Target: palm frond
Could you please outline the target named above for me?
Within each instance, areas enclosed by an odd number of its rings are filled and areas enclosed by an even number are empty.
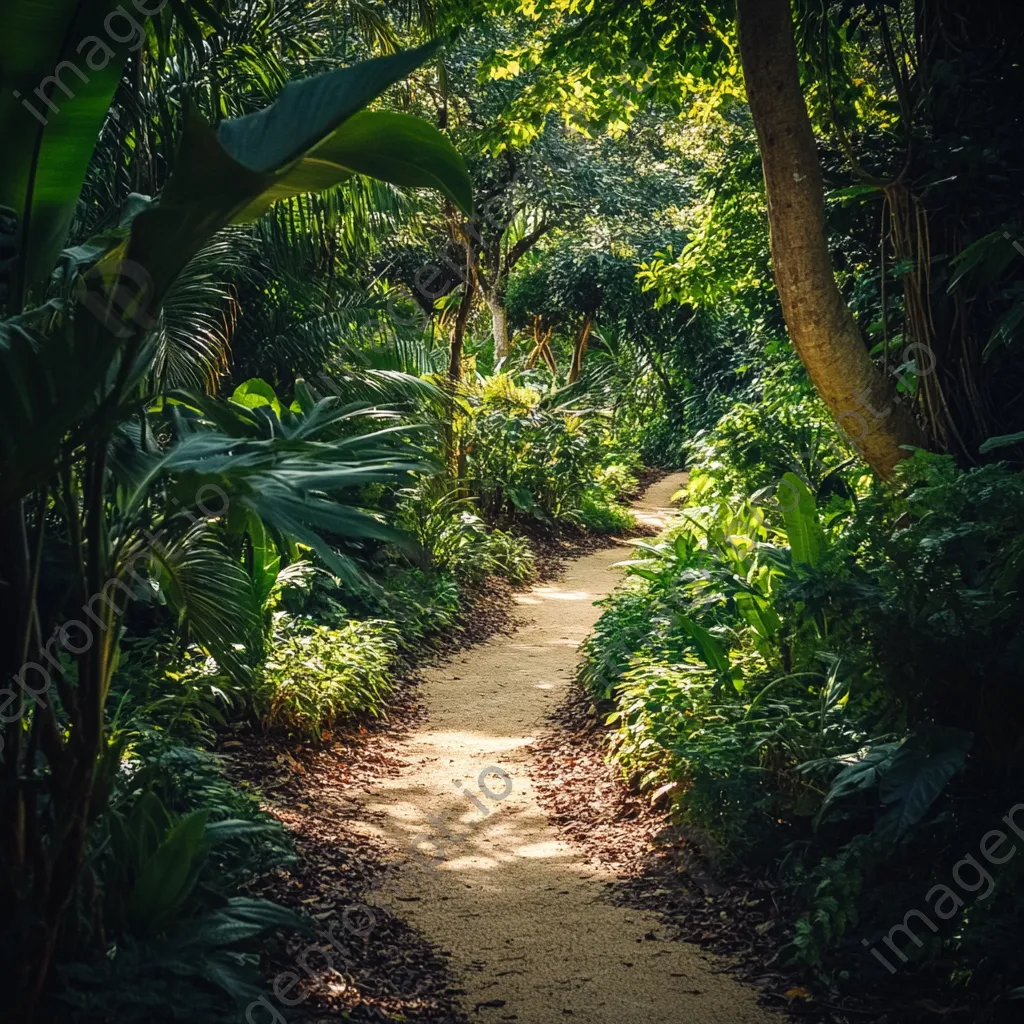
[[[225,547],[209,522],[199,522],[165,549],[153,545],[159,567],[161,590],[180,625],[214,657],[221,669],[235,675],[244,675],[244,663],[258,657],[262,649],[262,614],[252,580],[241,564]]]
[[[158,391],[177,388],[188,388],[213,393],[221,376],[227,370],[231,339],[237,315],[237,304],[234,287],[229,282],[244,275],[255,246],[251,234],[237,230],[228,230],[220,234],[190,261],[171,287],[161,311],[153,373],[153,379]]]

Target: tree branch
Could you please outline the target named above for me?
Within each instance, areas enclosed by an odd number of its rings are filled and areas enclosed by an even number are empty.
[[[506,263],[506,272],[512,269],[523,255],[539,241],[542,237],[556,226],[555,222],[542,220],[538,227],[515,243],[509,250]]]

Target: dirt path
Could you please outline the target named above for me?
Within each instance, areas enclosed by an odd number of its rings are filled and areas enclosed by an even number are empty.
[[[421,691],[428,713],[403,750],[409,766],[396,778],[381,781],[366,795],[367,830],[385,839],[395,854],[395,882],[381,900],[450,954],[465,1008],[475,1019],[540,1024],[570,1019],[589,1024],[742,1024],[779,1020],[757,1006],[755,993],[725,974],[714,973],[716,962],[693,946],[663,940],[656,917],[610,904],[602,895],[615,878],[559,839],[535,798],[528,747],[569,684],[578,657],[577,648],[598,618],[593,602],[611,592],[621,575],[615,566],[630,550],[621,544],[573,561],[559,580],[518,595],[517,633],[495,638],[427,671]],[[668,501],[683,479],[675,474],[653,485],[635,507],[639,517],[655,526],[666,521]],[[501,773],[481,774],[493,765]]]

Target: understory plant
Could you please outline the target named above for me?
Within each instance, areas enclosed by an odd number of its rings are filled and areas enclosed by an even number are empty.
[[[296,620],[285,612],[275,614],[271,654],[261,667],[254,692],[256,709],[262,722],[271,727],[284,727],[301,736],[320,739],[323,731],[342,719],[360,716],[381,717],[386,713],[387,699],[394,686],[392,668],[398,646],[396,624],[385,620],[352,620],[336,628]]]
[[[597,532],[614,532],[630,528],[634,522],[620,502],[637,487],[638,457],[625,455],[617,444],[606,417],[598,413],[554,406],[531,389],[516,386],[506,374],[484,381],[479,390],[468,393],[461,422],[460,443],[469,488],[477,500],[482,513],[490,522],[530,524],[550,528],[581,526]]]
[[[633,785],[670,794],[673,813],[707,857],[721,866],[740,863],[776,874],[792,902],[786,957],[836,980],[864,936],[889,928],[895,900],[911,880],[927,893],[936,869],[926,850],[955,851],[1017,798],[1008,782],[1021,755],[1019,737],[1007,724],[1020,720],[1019,587],[1024,561],[1015,525],[1024,513],[1021,473],[1002,463],[963,472],[949,458],[918,453],[900,466],[893,486],[869,485],[844,471],[839,453],[799,463],[786,431],[735,444],[741,409],[698,443],[702,461],[680,519],[653,543],[638,543],[628,582],[609,600],[585,651],[581,678],[608,718],[612,756]],[[967,913],[964,922],[901,952],[913,960],[968,957],[1010,924],[1017,872],[1001,878],[1009,897],[1003,913]],[[1018,961],[1010,954],[990,960],[985,974],[1008,981]],[[949,981],[968,982],[953,969]]]
[[[299,394],[288,410],[178,388],[167,368],[167,312],[189,265],[220,231],[259,221],[276,202],[336,187],[362,173],[393,184],[434,188],[468,214],[473,190],[464,164],[444,135],[410,115],[366,109],[369,103],[436,53],[436,44],[289,82],[276,73],[276,100],[247,103],[244,115],[210,124],[193,102],[183,105],[180,131],[164,117],[160,135],[174,130],[177,151],[164,154],[169,171],[158,196],[129,195],[98,229],[64,248],[98,139],[130,52],[122,46],[55,121],[28,117],[4,88],[5,159],[0,178],[5,243],[0,289],[8,316],[0,324],[0,609],[14,641],[0,649],[4,680],[21,678],[23,686],[7,692],[0,734],[0,945],[9,968],[8,1006],[15,1020],[36,1020],[57,966],[103,949],[109,966],[131,960],[126,919],[103,922],[86,913],[73,929],[68,918],[104,897],[87,866],[112,811],[109,798],[126,753],[110,727],[110,698],[123,630],[137,614],[136,601],[157,602],[185,645],[195,643],[240,685],[249,685],[265,639],[266,535],[280,554],[305,543],[340,577],[357,572],[344,544],[395,536],[384,522],[356,506],[352,496],[366,483],[403,480],[426,464],[406,425],[383,426],[378,402]],[[110,20],[108,3],[48,4],[5,27],[3,67],[22,87],[72,63],[82,32],[99,34]],[[150,800],[143,820],[130,819],[146,837],[145,890],[157,900],[193,887],[208,827],[200,815],[161,818]],[[220,970],[225,988],[236,954],[210,958],[182,918],[160,914],[157,940],[185,990],[196,976]],[[212,909],[211,935],[251,939],[295,918],[277,907]]]

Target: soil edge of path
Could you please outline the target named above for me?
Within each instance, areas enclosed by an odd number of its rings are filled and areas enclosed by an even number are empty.
[[[579,647],[599,615],[593,603],[611,592],[622,575],[617,565],[631,550],[619,542],[568,562],[559,577],[515,596],[515,633],[496,637],[423,671],[419,694],[425,715],[401,744],[404,767],[366,792],[357,828],[391,851],[390,879],[379,895],[382,903],[450,955],[461,1006],[475,1018],[542,1024],[572,1018],[592,1024],[743,1024],[780,1019],[758,1005],[756,992],[725,973],[725,964],[690,945],[668,941],[657,915],[621,906],[607,897],[616,877],[599,861],[564,842],[540,803],[530,749],[568,690],[575,671]],[[639,521],[652,530],[664,526],[672,514],[665,506],[686,478],[675,474],[653,484],[633,507]]]

